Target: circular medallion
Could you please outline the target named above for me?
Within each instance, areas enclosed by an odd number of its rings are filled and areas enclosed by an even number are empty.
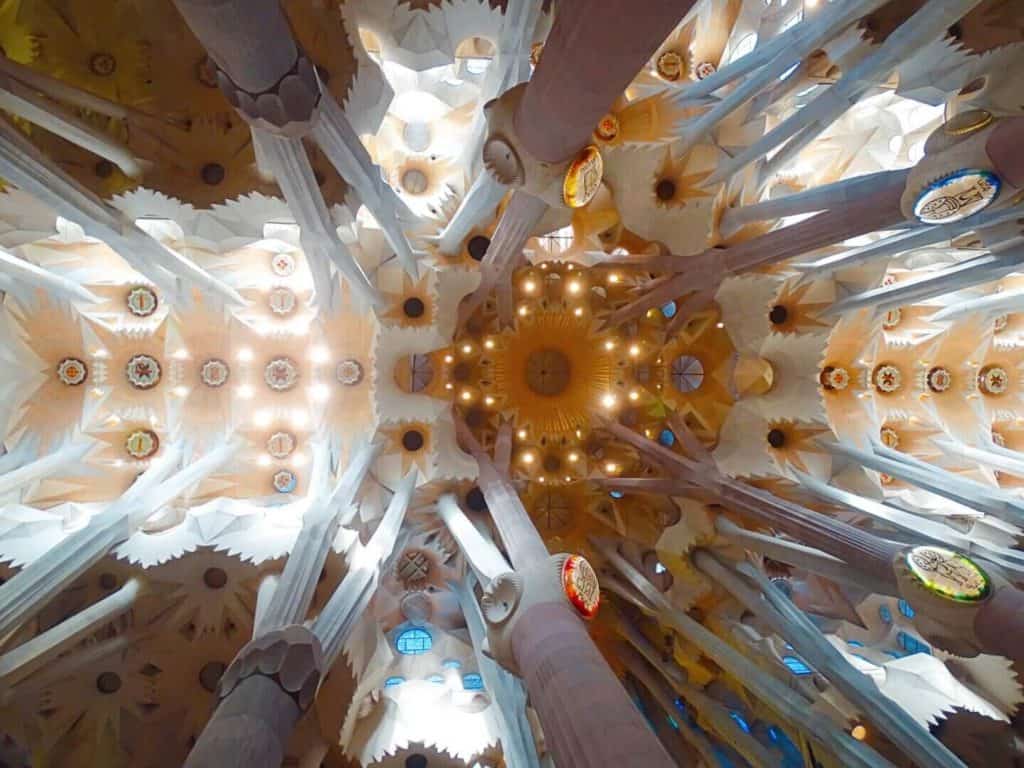
[[[1005,438],[1000,432],[993,428],[991,431],[991,437],[992,441],[996,446],[1001,447],[1006,447],[1006,443]]]
[[[287,458],[294,450],[296,446],[296,438],[292,433],[285,431],[279,431],[274,433],[268,438],[266,446],[267,453],[273,458],[279,460]]]
[[[562,585],[568,599],[584,619],[592,619],[597,613],[600,602],[600,588],[598,579],[595,571],[586,559],[578,555],[569,555],[562,566]]]
[[[848,371],[844,367],[838,366],[826,366],[822,371],[819,377],[819,381],[825,390],[838,391],[845,390],[849,384],[850,379]]]
[[[659,56],[656,62],[656,68],[659,75],[664,79],[670,81],[675,81],[679,79],[683,71],[683,59],[680,54],[674,51],[666,51]]]
[[[988,207],[999,194],[1001,183],[1000,178],[990,171],[982,169],[964,169],[935,180],[926,186],[914,206],[914,213],[920,221],[929,224],[939,224],[962,220]]]
[[[143,354],[132,356],[126,366],[126,376],[130,384],[135,388],[144,390],[152,388],[161,380],[161,368],[159,362],[151,356]]]
[[[982,109],[975,109],[966,111],[955,116],[945,123],[943,127],[944,132],[950,136],[965,136],[987,127],[994,120],[991,113]]]
[[[230,369],[228,364],[224,360],[216,358],[212,358],[205,361],[200,370],[200,377],[202,382],[207,386],[214,388],[223,386],[227,381],[230,375]]]
[[[603,174],[603,159],[597,147],[593,145],[589,145],[582,150],[566,171],[563,181],[563,201],[571,208],[579,208],[585,206],[592,199],[599,189]]]
[[[293,360],[287,357],[278,357],[267,363],[264,372],[265,383],[272,389],[276,391],[288,391],[297,384],[299,377],[299,369]]]
[[[620,125],[616,116],[610,113],[604,116],[599,122],[594,134],[602,141],[611,141],[615,139],[619,132]]]
[[[1008,314],[1004,313],[993,317],[993,333],[1000,333],[1005,330],[1008,324]]]
[[[127,306],[130,312],[139,317],[147,317],[153,314],[156,310],[158,306],[158,299],[156,294],[151,288],[144,286],[138,286],[131,289],[127,297]]]
[[[716,66],[711,62],[706,61],[698,64],[695,69],[695,74],[698,80],[702,80],[710,76],[716,72]]]
[[[272,478],[272,483],[275,491],[283,494],[290,493],[295,490],[297,483],[297,479],[295,474],[290,470],[284,469],[276,472]]]
[[[357,384],[362,380],[363,374],[363,370],[361,365],[356,359],[345,359],[338,363],[336,370],[336,377],[341,384],[347,386],[353,386]]]
[[[1009,375],[1005,369],[999,366],[993,365],[982,368],[978,375],[978,385],[982,392],[988,395],[1000,395],[1007,391],[1009,383]]]
[[[276,287],[269,292],[268,299],[268,303],[269,307],[274,314],[281,316],[285,316],[294,311],[297,301],[295,294],[289,288],[283,287]]]
[[[900,308],[893,308],[886,312],[883,318],[882,325],[884,329],[891,330],[899,325],[903,316]]]
[[[160,442],[158,436],[154,431],[147,429],[141,429],[131,432],[127,437],[125,443],[125,451],[133,458],[139,460],[144,460],[150,458],[158,451]]]
[[[288,253],[278,253],[273,256],[271,260],[271,271],[276,275],[280,277],[287,277],[292,275],[296,268],[296,263],[294,257]]]
[[[948,369],[942,366],[935,366],[928,371],[927,378],[927,386],[932,392],[939,393],[947,391],[952,386],[952,375]]]
[[[969,558],[956,552],[933,546],[920,546],[912,549],[906,556],[906,563],[911,573],[925,588],[934,593],[961,602],[974,602],[985,598],[990,590],[990,581],[985,572]]]
[[[875,368],[872,377],[875,386],[878,391],[885,394],[890,394],[899,390],[902,384],[902,375],[899,369],[895,365],[889,364],[881,364]]]
[[[529,355],[526,362],[526,382],[529,389],[536,394],[543,396],[552,397],[562,394],[568,387],[571,377],[571,367],[569,359],[563,352],[557,349],[549,348],[539,350]]]
[[[82,360],[72,357],[68,357],[61,360],[57,367],[57,375],[61,382],[69,386],[77,386],[81,384],[86,380],[88,373],[88,369],[86,365]]]
[[[880,439],[883,445],[894,450],[898,449],[900,442],[898,433],[890,427],[882,427],[880,431]]]

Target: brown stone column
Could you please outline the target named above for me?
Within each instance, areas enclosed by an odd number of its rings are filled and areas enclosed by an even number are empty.
[[[1024,188],[1024,119],[1017,117],[1001,119],[986,141],[986,151],[1000,177],[1015,188]]]
[[[544,730],[546,742],[559,768],[622,768],[633,766],[647,768],[668,768],[673,762],[597,649],[581,621],[564,601],[535,604],[517,619],[511,635],[512,651]]]
[[[270,88],[295,65],[299,54],[290,27],[278,0],[173,0],[176,6],[195,35],[217,65],[239,86],[252,93],[258,93]]]
[[[1024,661],[1024,596],[1023,592],[1010,584],[996,590],[992,596],[980,609],[974,620],[974,633],[981,642],[986,653],[1002,655],[1014,661]]]
[[[184,764],[184,768],[278,768],[283,761],[289,737],[300,717],[313,704],[321,674],[320,643],[308,628],[296,625],[262,635],[243,647],[225,672],[218,686],[219,703]]]
[[[555,9],[555,21],[537,66],[515,116],[515,128],[528,152],[540,161],[556,163],[569,159],[585,144],[597,123],[696,1],[689,0],[560,0]]]

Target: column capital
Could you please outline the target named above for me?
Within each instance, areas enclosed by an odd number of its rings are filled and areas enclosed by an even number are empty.
[[[323,672],[323,661],[320,642],[310,629],[301,625],[292,625],[268,632],[252,640],[240,650],[222,677],[218,686],[218,703],[230,695],[232,691],[246,679],[255,675],[261,675],[273,681],[294,700],[300,711],[306,711],[314,701]]]
[[[487,584],[481,599],[481,607],[488,633],[486,653],[508,670],[520,675],[512,647],[512,637],[519,619],[537,604],[560,603],[568,607],[577,615],[585,619],[593,618],[599,607],[600,589],[596,573],[587,560],[579,555],[560,553],[523,568],[498,575]]]
[[[259,92],[250,91],[238,84],[220,67],[217,71],[217,83],[228,100],[249,123],[273,133],[300,138],[308,133],[316,116],[321,97],[321,89],[315,66],[301,48],[291,68],[270,86]]]

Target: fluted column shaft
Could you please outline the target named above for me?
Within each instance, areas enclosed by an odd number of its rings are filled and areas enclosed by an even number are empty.
[[[593,643],[579,618],[573,615],[566,603],[541,603],[532,607],[518,619],[512,634],[512,650],[530,695],[530,700],[543,724],[546,742],[559,768],[619,768],[623,766],[666,767],[674,765]]]
[[[299,53],[279,0],[174,0],[176,6],[192,31],[217,65],[236,83],[250,92],[258,93],[272,87],[295,63]]]
[[[561,0],[555,9],[556,17],[542,54],[515,117],[516,130],[530,154],[542,161],[557,163],[568,159],[583,146],[600,119],[692,6],[696,0],[649,0],[641,4],[626,0]]]

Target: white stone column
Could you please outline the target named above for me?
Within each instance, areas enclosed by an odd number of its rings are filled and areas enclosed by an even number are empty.
[[[380,226],[385,238],[406,271],[415,278],[418,274],[417,258],[403,229],[403,223],[413,221],[415,217],[394,190],[384,180],[380,167],[375,164],[342,110],[328,90],[322,90],[318,110],[312,124],[312,136],[336,170],[352,188]]]
[[[513,570],[493,543],[487,540],[466,516],[452,494],[445,494],[438,499],[437,505],[438,513],[462,551],[468,562],[484,586],[498,575]]]
[[[232,441],[212,451],[168,479],[164,480],[181,458],[181,446],[170,446],[159,455],[118,501],[89,520],[84,527],[73,532],[38,559],[30,563],[0,587],[0,636],[5,636],[42,608],[50,599],[132,533],[143,522],[162,506],[215,470],[234,455],[238,443]]]
[[[466,238],[474,228],[493,218],[497,207],[508,190],[508,186],[498,181],[485,167],[478,174],[462,199],[455,213],[440,235],[438,249],[441,254],[450,256],[458,254]]]
[[[372,537],[364,548],[356,541],[348,572],[313,623],[312,630],[323,648],[324,668],[329,669],[342,650],[352,630],[364,611],[378,584],[381,566],[391,555],[407,509],[415,489],[418,471],[414,468],[403,479],[395,490],[383,517]]]
[[[0,476],[0,497],[13,493],[32,483],[43,479],[68,468],[83,459],[96,443],[91,438],[82,441],[66,443],[52,453],[42,456]]]
[[[871,92],[872,88],[887,77],[899,64],[922,47],[942,37],[948,29],[982,0],[932,0],[892,32],[876,50],[857,63],[827,90],[734,157],[723,162],[704,184],[708,186],[727,180],[736,173],[781,145],[786,144],[772,158],[764,173],[766,178],[781,170],[802,149],[851,107]]]
[[[314,500],[303,516],[302,527],[286,562],[265,612],[261,614],[255,634],[301,623],[305,618],[321,573],[340,527],[351,519],[353,509],[352,504],[373,461],[380,452],[382,443],[369,442],[358,448],[330,497]]]
[[[116,591],[28,641],[0,656],[0,683],[8,687],[14,685],[56,657],[101,626],[131,609],[137,599],[145,590],[145,584],[138,578],[132,578]]]
[[[63,276],[42,268],[0,247],[0,274],[11,279],[16,284],[20,284],[30,288],[39,288],[59,298],[70,302],[75,301],[91,303],[99,303],[101,299],[79,284]]]

